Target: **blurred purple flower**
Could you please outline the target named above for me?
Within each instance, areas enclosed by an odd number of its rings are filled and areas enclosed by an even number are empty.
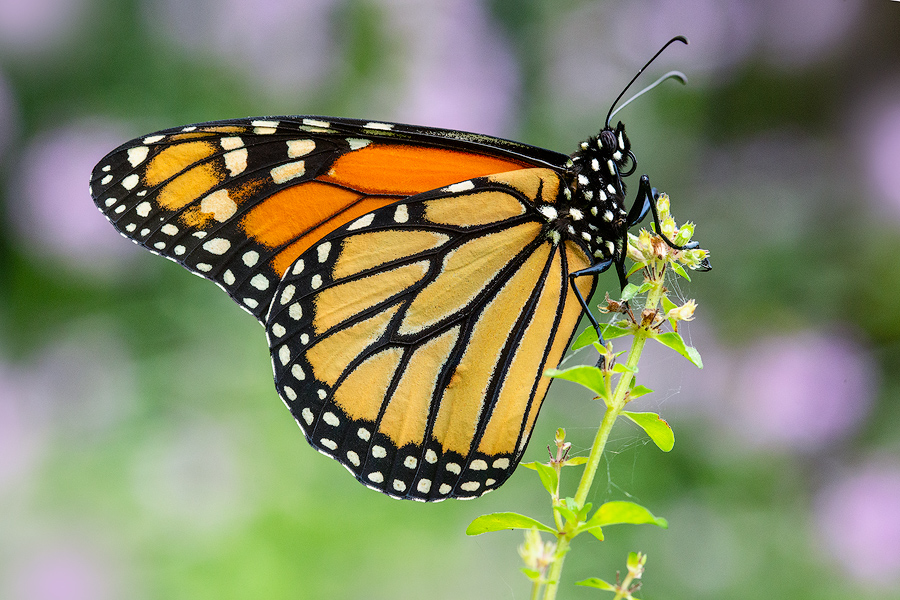
[[[5,567],[0,586],[0,593],[4,599],[11,600],[111,600],[141,596],[132,589],[127,592],[123,582],[121,556],[113,556],[89,541],[83,534],[71,539],[49,542],[39,545],[33,542],[28,544],[36,547],[26,549],[18,548],[13,560]]]
[[[50,49],[68,38],[84,21],[88,4],[85,0],[4,0],[0,5],[0,48],[7,51],[28,53]]]
[[[872,199],[877,210],[896,219],[900,219],[900,142],[900,102],[897,102],[897,88],[887,95],[890,99],[876,100],[862,110],[864,121],[860,129],[863,133],[864,154],[863,167],[867,172],[867,179],[870,183],[872,191],[868,196]]]
[[[79,272],[101,276],[120,273],[137,253],[132,245],[119,236],[94,205],[87,190],[92,168],[107,153],[129,138],[123,127],[102,120],[75,124],[44,132],[29,143],[13,176],[8,196],[11,221],[20,236],[39,259],[50,257],[57,263],[65,264]]]
[[[872,358],[863,346],[837,328],[829,331],[808,331],[793,335],[762,340],[748,348],[738,362],[730,425],[753,445],[766,448],[782,448],[812,452],[839,441],[852,433],[869,413],[877,387],[876,375]]]
[[[37,468],[46,446],[47,430],[45,419],[41,419],[41,412],[30,404],[31,395],[28,390],[28,379],[19,369],[0,361],[0,496],[11,490],[21,492],[29,487],[25,484]]]
[[[306,0],[300,3],[289,0],[198,0],[187,2],[180,0],[143,0],[145,18],[155,30],[193,53],[208,51],[216,54],[228,63],[244,70],[247,74],[275,91],[295,94],[320,85],[335,68],[336,51],[332,40],[330,19],[339,0]]]
[[[103,434],[113,430],[129,417],[137,404],[137,385],[135,379],[133,362],[123,341],[103,321],[91,320],[82,322],[70,323],[67,330],[44,348],[42,352],[22,370],[27,386],[23,393],[32,411],[43,411],[42,419],[51,425],[66,447],[101,441]]]
[[[431,0],[426,2],[403,0],[388,0],[383,5],[389,38],[398,44],[399,55],[394,57],[392,62],[401,69],[401,82],[397,89],[387,88],[380,91],[386,98],[387,119],[405,122],[460,129],[495,135],[509,136],[515,120],[516,100],[519,90],[519,70],[511,50],[499,26],[491,21],[482,1],[476,0]]]
[[[102,435],[121,423],[136,405],[136,388],[132,364],[121,341],[100,322],[74,324],[66,335],[61,336],[30,361],[15,365],[0,362],[0,494],[14,490],[21,495],[29,479],[38,468],[44,455],[53,449],[53,438],[58,437],[63,441],[58,445],[68,451],[86,443],[95,443],[103,439]]]
[[[862,584],[884,588],[900,586],[900,463],[893,457],[885,460],[873,460],[837,477],[820,491],[816,500],[815,519],[820,539],[824,542],[820,547],[844,568],[848,574]]]

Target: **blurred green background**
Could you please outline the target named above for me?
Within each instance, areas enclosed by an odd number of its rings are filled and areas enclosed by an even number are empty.
[[[669,48],[642,81],[677,67],[690,77],[687,88],[670,81],[621,112],[642,172],[672,197],[677,219],[697,222],[697,238],[711,251],[714,270],[680,286],[679,295],[699,300],[699,316],[685,332],[707,363],[701,372],[673,353],[653,348],[638,380],[657,391],[640,402],[673,422],[678,443],[664,456],[636,428],[620,423],[592,500],[631,499],[670,519],[670,529],[609,527],[606,542],[579,538],[567,563],[561,598],[600,597],[572,583],[594,575],[611,581],[630,550],[649,553],[642,599],[891,599],[900,596],[900,31],[900,3],[887,0],[637,0],[626,2],[507,0],[0,0],[0,598],[14,600],[391,598],[527,598],[529,589],[515,552],[523,537],[514,531],[468,539],[462,531],[475,516],[508,509],[547,519],[547,500],[534,472],[522,469],[499,491],[478,500],[425,505],[388,499],[359,485],[337,464],[310,449],[273,389],[264,332],[217,288],[119,238],[94,207],[86,189],[91,168],[108,150],[137,135],[191,122],[268,114],[319,114],[413,123],[489,133],[567,152],[599,128],[610,103],[642,63],[671,36],[685,34],[692,44]],[[561,381],[553,385],[525,460],[544,460],[555,427],[567,427],[574,454],[585,454],[602,411],[585,391]],[[601,279],[601,289],[617,289],[611,274]]]

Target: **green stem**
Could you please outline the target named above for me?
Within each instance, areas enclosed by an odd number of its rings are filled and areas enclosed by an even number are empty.
[[[574,499],[579,509],[584,506],[589,493],[607,441],[613,425],[627,403],[627,396],[642,352],[650,333],[646,328],[639,328],[635,332],[631,348],[629,352],[625,370],[620,377],[596,435]],[[558,534],[557,539],[557,559],[552,563],[543,600],[555,600],[564,560],[572,539],[567,534]],[[663,273],[659,273],[648,293],[645,308],[652,310],[658,306],[664,292]]]

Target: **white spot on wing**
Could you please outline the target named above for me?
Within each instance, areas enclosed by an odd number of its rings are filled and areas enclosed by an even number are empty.
[[[288,312],[291,319],[295,320],[299,320],[302,316],[302,309],[299,303],[293,303],[289,308]]]
[[[446,470],[457,475],[461,474],[461,467],[458,463],[450,462],[445,465]]]
[[[150,214],[151,208],[151,204],[146,201],[140,203],[135,207],[135,211],[138,215],[142,217],[146,217]]]
[[[407,205],[401,204],[396,207],[394,214],[394,221],[398,223],[406,223],[409,218]]]
[[[289,284],[284,288],[280,297],[280,304],[284,305],[288,304],[292,299],[294,295],[296,289],[293,284]]]
[[[348,138],[347,141],[351,150],[358,150],[367,147],[371,142],[370,140],[361,138]]]
[[[131,148],[127,150],[127,159],[133,168],[144,161],[148,155],[150,149],[146,146],[141,146],[137,147]]]
[[[289,158],[296,158],[307,155],[315,149],[315,142],[310,139],[304,139],[302,140],[290,140],[286,142],[288,147],[287,154]]]
[[[462,182],[453,184],[445,187],[444,190],[449,193],[458,193],[470,190],[474,188],[474,183],[470,180]]]
[[[416,488],[420,493],[426,494],[430,492],[431,486],[432,483],[430,479],[420,479],[416,487]]]
[[[311,425],[314,419],[314,416],[312,412],[309,408],[304,408],[301,412],[301,416],[307,425]]]
[[[279,123],[278,121],[260,120],[255,120],[250,122],[254,129],[255,134],[265,135],[275,133]]]
[[[203,249],[215,255],[222,255],[230,249],[232,243],[228,240],[223,238],[216,238],[209,240],[203,244]]]
[[[147,137],[143,139],[143,143],[146,144],[150,144],[155,143],[162,140],[166,136],[162,135],[153,135]]]
[[[245,148],[241,148],[225,153],[224,157],[226,169],[229,171],[230,176],[234,177],[245,171],[247,167],[248,150]]]
[[[319,262],[322,263],[326,261],[330,252],[331,248],[331,242],[326,242],[317,246],[317,254]]]
[[[386,449],[380,445],[376,445],[371,448],[371,453],[374,458],[383,458],[387,456]]]
[[[373,221],[374,217],[374,213],[370,213],[358,219],[351,224],[346,228],[349,230],[357,230],[369,226]]]
[[[275,184],[282,184],[295,178],[302,177],[305,173],[305,162],[301,160],[288,163],[275,167],[270,170],[270,174]]]
[[[384,123],[376,122],[369,122],[364,125],[364,128],[371,129],[389,131],[393,130],[393,125]]]
[[[136,174],[132,174],[125,177],[122,181],[122,185],[126,190],[131,190],[138,185],[139,181],[139,176]]]
[[[232,136],[230,137],[225,137],[221,138],[220,143],[221,147],[225,150],[232,150],[243,147],[244,144],[242,139],[237,136]]]
[[[282,366],[286,366],[291,360],[291,355],[289,347],[285,344],[280,347],[278,351],[278,356]]]
[[[261,291],[265,291],[269,287],[270,283],[267,277],[261,274],[256,274],[250,281],[251,286]]]
[[[302,368],[299,364],[294,364],[291,369],[291,374],[298,380],[305,380],[305,373]]]
[[[369,474],[367,477],[369,480],[375,483],[383,483],[384,479],[383,474],[377,471]]]
[[[252,267],[256,265],[259,259],[259,253],[252,250],[247,252],[242,256],[242,260],[244,264],[248,267]]]
[[[328,412],[323,413],[322,418],[325,423],[331,426],[336,427],[340,424],[339,418],[332,412],[328,411]]]

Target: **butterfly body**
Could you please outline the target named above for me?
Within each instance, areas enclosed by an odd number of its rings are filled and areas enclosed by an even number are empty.
[[[595,286],[594,274],[616,264],[621,278],[626,233],[651,191],[643,178],[636,209],[625,210],[623,170],[633,155],[621,124],[585,141],[572,156],[478,134],[386,123],[322,117],[270,117],[204,123],[137,138],[109,154],[95,168],[90,189],[98,207],[124,236],[216,283],[265,326],[273,362],[276,388],[313,447],[339,461],[364,484],[392,496],[426,501],[476,497],[503,484],[521,458],[549,384],[542,371],[559,363]]]

